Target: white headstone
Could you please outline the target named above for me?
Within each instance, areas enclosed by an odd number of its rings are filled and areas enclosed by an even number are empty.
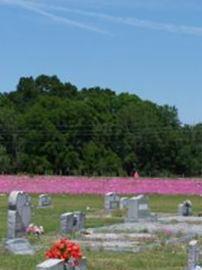
[[[105,200],[104,198],[105,202],[104,200],[105,208],[107,210],[112,210],[119,209],[120,202],[120,198],[117,194],[113,192],[110,192],[105,194]]]
[[[149,205],[148,202],[148,198],[143,195],[140,195],[136,197],[132,197],[132,198],[128,200],[128,212],[127,221],[130,222],[137,221],[140,219],[146,219],[150,217],[151,216],[150,211]]]
[[[28,194],[27,194],[22,191],[12,191],[9,196],[8,203],[8,237],[9,239],[14,238],[25,233],[26,229],[30,223],[31,217],[31,200]]]
[[[47,260],[42,263],[37,265],[36,270],[64,270],[64,261],[59,259],[49,259]]]
[[[199,256],[200,252],[199,247],[197,240],[193,240],[189,242],[188,251],[188,261],[187,270],[194,270],[197,265],[199,261]]]
[[[38,265],[37,264],[36,270],[69,270],[87,270],[87,261],[85,257],[83,257],[79,262],[78,266],[73,266],[75,267],[70,266],[69,264],[64,262],[64,260],[56,259],[49,259]],[[65,268],[64,266],[65,263]]]
[[[39,194],[39,198],[38,207],[40,208],[44,208],[51,207],[52,205],[52,201],[51,197],[47,194],[41,194],[40,196]]]
[[[197,265],[194,269],[195,270],[202,270],[202,267]]]

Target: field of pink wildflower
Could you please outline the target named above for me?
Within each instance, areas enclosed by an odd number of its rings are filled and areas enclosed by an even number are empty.
[[[98,178],[80,177],[51,176],[36,176],[32,177],[23,175],[22,176],[10,175],[0,175],[0,193],[8,193],[13,190],[22,190],[29,193],[46,193],[59,194],[63,193],[68,194],[100,194],[100,195],[113,191],[122,194],[168,194],[173,195],[177,194],[202,195],[202,179],[163,179],[157,178],[153,179],[149,178],[141,178],[137,179],[131,178],[108,178],[102,177]]]

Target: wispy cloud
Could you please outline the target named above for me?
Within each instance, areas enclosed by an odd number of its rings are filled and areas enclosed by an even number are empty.
[[[149,20],[143,20],[138,18],[124,17],[120,17],[94,12],[90,12],[77,9],[72,9],[64,7],[54,6],[49,6],[48,8],[60,11],[64,11],[90,17],[98,18],[115,23],[117,23],[127,25],[138,28],[142,28],[154,30],[164,31],[172,33],[186,34],[198,36],[202,36],[202,27],[190,26],[184,25],[180,25],[169,23],[165,23],[157,22]]]
[[[35,5],[34,3],[26,1],[18,0],[0,0],[0,4],[12,5],[21,7],[22,8],[33,12],[45,17],[49,18],[49,19],[58,23],[61,23],[65,25],[72,26],[86,30],[91,31],[102,34],[109,34],[108,32],[96,27],[85,24],[81,22],[76,21],[60,16],[54,14],[46,11],[41,8],[40,7],[39,5]]]
[[[21,0],[0,0],[0,4],[14,5],[22,8],[36,13],[58,23],[62,23],[62,24],[79,28],[90,31],[96,32],[98,33],[111,35],[110,33],[95,26],[92,26],[79,21],[72,20],[62,16],[51,13],[50,10],[67,12],[89,17],[102,20],[113,23],[131,26],[131,27],[162,31],[166,32],[184,34],[198,36],[202,36],[202,27],[199,26],[179,25],[171,23],[165,23],[131,17],[127,17],[115,16],[102,13],[85,11],[80,9],[70,8],[62,6],[51,5],[43,4],[37,0],[37,2]]]

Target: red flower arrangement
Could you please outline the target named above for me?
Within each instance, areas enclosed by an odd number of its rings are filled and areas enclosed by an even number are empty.
[[[63,238],[54,243],[54,244],[45,254],[47,258],[56,259],[62,259],[66,262],[64,263],[69,263],[72,265],[70,266],[75,266],[79,264],[79,259],[83,258],[82,257],[81,249],[79,245],[73,242],[66,238]]]

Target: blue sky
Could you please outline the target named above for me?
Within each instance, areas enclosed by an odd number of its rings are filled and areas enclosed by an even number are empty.
[[[70,81],[80,88],[94,86],[108,87],[118,92],[128,92],[137,94],[143,99],[148,99],[159,104],[175,105],[178,109],[180,119],[182,123],[195,124],[202,121],[202,92],[200,88],[202,84],[202,4],[201,0],[31,0],[0,0],[0,88],[1,92],[14,90],[20,76],[36,76],[40,74],[56,75],[63,81]]]

